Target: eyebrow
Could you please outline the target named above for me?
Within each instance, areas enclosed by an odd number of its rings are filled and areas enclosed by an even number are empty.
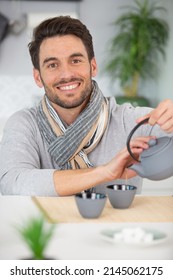
[[[76,57],[83,57],[85,56],[81,53],[72,53],[74,54],[70,55],[71,58]]]
[[[51,61],[55,61],[59,60],[55,57],[47,57],[49,58],[45,58],[43,62],[43,66],[44,65],[49,62]]]
[[[44,65],[49,62],[52,61],[58,61],[58,58],[56,57],[47,57],[49,58],[45,58],[43,62],[43,66]],[[81,53],[74,53],[70,55],[70,58],[79,57],[83,57],[85,56]]]

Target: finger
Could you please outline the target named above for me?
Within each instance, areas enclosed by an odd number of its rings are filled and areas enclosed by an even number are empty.
[[[134,140],[131,141],[130,146],[131,148],[136,147],[140,147],[145,149],[148,148],[148,143],[151,139],[155,139],[157,137],[153,136],[148,136],[146,137],[139,137]]]
[[[150,114],[149,121],[148,121],[150,125],[159,124],[160,126],[162,125],[170,119],[173,115],[173,104],[172,100],[167,99],[167,100],[162,101],[155,109],[150,112]]]
[[[162,116],[161,115],[157,122],[157,123],[161,128],[165,128],[164,127],[165,124],[167,128],[167,126],[172,126],[173,122],[173,109],[171,110],[169,109],[166,111],[165,112]]]
[[[149,113],[141,117],[140,117],[135,121],[138,123],[139,123],[144,120],[148,118],[150,118],[150,114]],[[147,122],[145,123],[144,124],[144,125],[148,123]]]
[[[158,104],[158,106],[149,113],[145,115],[144,116],[137,119],[137,123],[138,123],[147,118],[149,118],[149,119],[148,123],[153,126],[154,125],[157,123],[158,124],[161,126],[162,125],[166,122],[172,117],[173,117],[173,102],[172,100],[166,99]]]
[[[164,130],[164,131],[170,133],[168,132],[173,132],[173,118],[168,119],[165,123],[164,123],[160,125],[161,129]]]
[[[138,148],[147,149],[149,146],[149,144],[145,142],[137,141],[135,141],[135,143],[130,145],[131,150],[133,151],[135,149],[140,149]]]
[[[144,149],[142,148],[132,148],[131,151],[134,156],[134,158],[132,158],[132,157],[128,151],[125,151],[125,152],[121,154],[121,161],[123,161],[125,166],[127,167],[139,161],[139,157],[141,153],[142,153]]]
[[[128,167],[130,164],[136,163],[137,160],[138,161],[139,161],[139,157],[141,153],[146,149],[142,148],[133,148],[135,149],[131,149],[132,153],[133,153],[134,158],[133,158],[132,158],[130,154],[130,156],[131,158],[128,163]],[[134,159],[135,157],[136,161],[135,162],[134,163]]]
[[[166,132],[168,133],[172,133],[173,131],[173,126],[169,126],[171,127],[167,129]]]

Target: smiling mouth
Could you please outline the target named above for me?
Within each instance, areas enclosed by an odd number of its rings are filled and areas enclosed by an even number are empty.
[[[59,90],[63,91],[67,91],[75,89],[81,84],[79,83],[75,83],[70,85],[65,85],[57,87]]]

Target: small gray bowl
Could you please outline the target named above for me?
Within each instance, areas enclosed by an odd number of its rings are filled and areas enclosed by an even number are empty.
[[[75,195],[75,199],[79,212],[83,218],[98,218],[101,214],[105,205],[107,197],[106,196],[106,195],[99,193],[80,193]]]
[[[107,192],[109,200],[113,208],[117,208],[122,209],[128,208],[131,204],[132,203],[136,193],[137,187],[130,185],[120,184],[117,184],[113,185],[107,186]]]

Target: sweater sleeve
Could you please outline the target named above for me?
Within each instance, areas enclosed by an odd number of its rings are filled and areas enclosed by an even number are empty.
[[[11,116],[7,122],[5,128],[0,150],[0,188],[1,194],[6,195],[19,195],[42,196],[57,196],[54,185],[53,179],[53,175],[54,169],[41,169],[40,164],[39,145],[37,139],[37,131],[33,121],[32,120],[32,115],[25,111],[20,111]]]

